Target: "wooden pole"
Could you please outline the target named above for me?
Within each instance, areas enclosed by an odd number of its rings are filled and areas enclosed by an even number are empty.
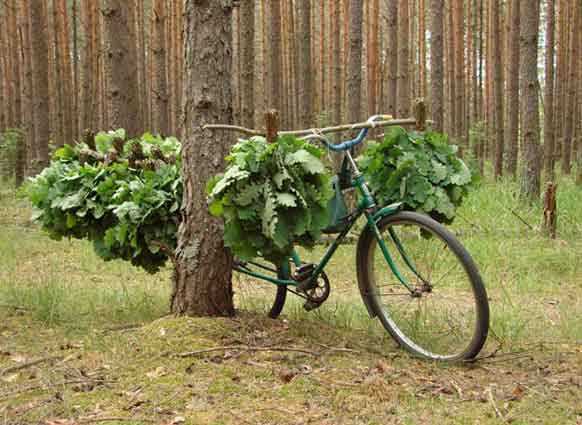
[[[550,238],[554,239],[556,238],[557,220],[556,199],[557,185],[552,182],[548,182],[544,196],[543,207],[544,205],[543,216],[543,228],[546,233]]]
[[[279,114],[277,110],[272,109],[265,112],[265,123],[266,135],[267,143],[272,143],[276,141],[278,135],[279,121]]]

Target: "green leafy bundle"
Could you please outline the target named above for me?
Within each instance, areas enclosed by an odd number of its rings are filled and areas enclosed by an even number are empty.
[[[210,200],[210,212],[216,216],[224,218],[225,226],[224,237],[225,244],[241,259],[250,259],[260,256],[277,264],[290,254],[294,243],[309,247],[313,245],[328,222],[327,205],[332,196],[331,178],[321,161],[323,153],[321,149],[293,137],[283,137],[268,145],[263,137],[255,137],[248,140],[243,140],[236,144],[227,158],[227,168],[225,173],[216,177],[210,181],[207,188]]]
[[[180,144],[174,137],[165,139],[147,134],[138,139],[126,140],[124,129],[87,137],[85,142],[72,146],[66,145],[55,152],[50,166],[28,183],[27,194],[34,207],[34,218],[55,240],[64,237],[85,238],[91,240],[98,255],[106,260],[123,259],[154,273],[167,261],[166,249],[175,249],[180,206],[182,199],[182,182],[180,174]]]
[[[457,147],[449,144],[446,136],[435,132],[419,133],[415,132],[409,133],[400,127],[390,130],[382,143],[370,143],[363,155],[359,160],[359,164],[378,201],[382,203],[403,202],[406,209],[424,211],[440,222],[451,223],[455,216],[456,210],[472,186],[477,183],[478,178],[457,155]]]

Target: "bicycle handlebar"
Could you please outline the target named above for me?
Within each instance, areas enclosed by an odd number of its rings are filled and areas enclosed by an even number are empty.
[[[369,131],[369,128],[374,128],[382,124],[382,122],[389,122],[393,117],[389,115],[373,115],[366,122],[371,127],[362,128],[356,138],[351,140],[345,141],[338,144],[333,144],[321,133],[317,129],[313,129],[312,133],[302,138],[302,140],[310,140],[314,139],[323,142],[329,150],[336,152],[346,151],[358,145],[364,141]]]

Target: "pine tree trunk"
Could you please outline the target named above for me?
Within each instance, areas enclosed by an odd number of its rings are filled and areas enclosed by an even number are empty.
[[[348,122],[358,122],[361,118],[361,94],[362,78],[361,74],[362,60],[362,33],[363,5],[361,0],[350,0],[349,5],[349,46],[347,68],[347,89],[346,93],[348,105]]]
[[[135,0],[136,20],[137,54],[138,80],[139,102],[141,119],[144,124],[145,128],[151,129],[151,125],[149,121],[150,112],[149,109],[149,102],[147,78],[146,63],[146,57],[148,56],[146,53],[146,25],[144,4],[143,0]]]
[[[447,21],[447,25],[445,29],[446,39],[446,78],[448,87],[446,99],[446,115],[448,118],[445,128],[445,132],[455,138],[457,137],[456,128],[457,119],[456,114],[456,109],[455,105],[456,95],[455,62],[455,49],[454,16],[454,0],[446,0],[445,10]]]
[[[369,32],[368,55],[368,84],[367,97],[368,115],[373,115],[379,113],[377,109],[377,96],[378,74],[378,49],[379,27],[379,17],[380,13],[378,0],[371,0],[369,3],[369,11],[368,15],[371,22],[368,23]]]
[[[23,177],[31,175],[31,168],[34,158],[34,136],[35,132],[33,102],[33,78],[31,60],[30,23],[29,25],[30,12],[29,14],[30,5],[29,0],[22,0],[19,10],[18,19],[18,26],[20,42],[21,68],[21,77],[22,85],[21,95],[22,99],[23,127],[25,134],[25,140],[21,147],[24,149],[23,166]],[[17,183],[20,176],[17,175]]]
[[[300,127],[308,127],[313,125],[313,114],[312,110],[313,104],[313,95],[314,89],[311,68],[312,59],[311,54],[311,13],[309,0],[300,0],[298,3],[297,13],[298,49],[298,77],[299,121]]]
[[[555,108],[554,113],[554,138],[556,151],[555,158],[561,158],[563,154],[564,132],[564,117],[566,113],[565,101],[566,97],[567,79],[567,71],[568,63],[567,59],[568,49],[568,40],[569,28],[567,24],[568,20],[568,12],[567,0],[558,0],[558,6],[557,36],[556,59],[556,80],[554,104]]]
[[[254,128],[254,62],[255,18],[255,13],[254,0],[242,0],[240,7],[241,22],[241,92],[242,124],[250,128]]]
[[[270,22],[268,36],[270,41],[269,45],[270,67],[271,65],[268,89],[269,93],[270,107],[282,111],[282,60],[281,37],[281,9],[280,0],[269,0]]]
[[[183,162],[182,166],[184,182],[183,220],[179,228],[174,288],[171,300],[172,313],[200,316],[234,316],[233,294],[231,281],[232,258],[223,245],[221,221],[208,214],[204,187],[208,179],[216,173],[216,169],[229,150],[231,137],[223,132],[212,133],[201,128],[206,123],[232,123],[231,65],[232,55],[230,46],[232,41],[231,14],[230,2],[217,2],[213,0],[185,0],[184,42],[186,58],[184,80],[185,119],[186,123],[183,144]]]
[[[93,96],[94,94],[93,90],[94,82],[97,76],[94,74],[95,70],[95,65],[97,52],[94,37],[94,33],[95,19],[93,5],[92,7],[93,0],[82,0],[82,21],[84,45],[81,59],[82,81],[82,93],[81,124],[83,129],[96,130],[93,126],[94,124],[94,116],[96,113]]]
[[[330,0],[333,7],[332,20],[335,26],[331,34],[332,39],[333,65],[333,98],[332,102],[333,106],[333,120],[334,124],[339,124],[342,119],[342,98],[341,94],[342,88],[342,74],[341,51],[341,39],[340,35],[341,21],[341,5],[335,0]]]
[[[397,117],[408,117],[410,113],[410,107],[411,103],[410,94],[410,81],[409,36],[409,0],[398,0],[398,28],[399,33],[398,40],[398,68],[397,103]]]
[[[492,19],[492,35],[493,63],[494,109],[496,134],[495,135],[495,150],[494,173],[496,178],[502,176],[503,172],[504,136],[504,131],[503,124],[504,120],[503,107],[504,91],[502,77],[502,56],[500,34],[501,29],[500,22],[500,16],[499,0],[492,0],[492,9],[491,7]]]
[[[166,29],[167,13],[165,0],[154,0],[152,14],[152,29],[154,36],[151,45],[151,52],[154,66],[153,71],[153,87],[151,95],[152,101],[153,131],[157,132],[163,135],[169,135],[169,110],[168,112],[169,101],[168,84],[166,72],[167,66],[167,39]]]
[[[426,5],[425,0],[419,0],[419,82],[420,80],[419,88],[420,90],[418,95],[422,98],[426,98],[428,92],[427,88],[426,55]]]
[[[61,143],[73,143],[74,126],[72,105],[73,93],[73,79],[71,61],[71,52],[69,40],[69,27],[66,0],[57,0],[53,5],[55,12],[56,33],[58,38],[57,49],[60,52],[58,56],[59,60],[57,67],[59,68],[61,91],[62,120],[63,130],[62,128],[63,139]]]
[[[539,138],[540,134],[537,69],[539,13],[539,0],[521,0],[520,50],[522,55],[520,66],[520,74],[522,130],[524,151],[521,190],[522,195],[532,200],[538,199],[540,194],[540,185],[541,163]]]
[[[579,52],[578,57],[578,72],[577,77],[578,85],[576,99],[577,97],[576,141],[577,148],[576,153],[577,169],[576,184],[582,187],[582,53]],[[578,6],[578,25],[582,25],[582,7]],[[582,31],[578,31],[578,49],[582,49]]]
[[[45,2],[32,1],[29,8],[31,31],[32,60],[33,78],[34,85],[33,90],[33,104],[35,128],[35,162],[34,171],[37,172],[47,166],[49,161],[48,143],[50,138],[49,83],[48,33],[47,30],[47,12]]]
[[[388,44],[386,50],[386,55],[388,63],[387,70],[387,79],[386,83],[387,87],[387,96],[385,106],[386,112],[394,116],[397,114],[397,97],[398,75],[398,0],[388,2],[387,19]]]
[[[520,0],[511,0],[510,26],[507,57],[509,62],[507,78],[507,103],[508,107],[507,120],[506,145],[508,149],[507,162],[507,172],[514,177],[516,176],[519,141],[519,67],[520,59],[519,42],[520,20]]]
[[[434,123],[434,129],[439,132],[443,131],[443,122],[444,116],[443,112],[444,92],[443,82],[444,78],[444,62],[443,39],[443,22],[444,0],[431,0],[430,9],[431,7],[431,41],[430,45],[431,53],[430,57],[431,73],[431,113]]]
[[[461,148],[465,148],[465,82],[464,78],[466,73],[464,51],[465,51],[464,34],[464,17],[463,6],[464,0],[454,0],[453,7],[454,37],[455,39],[454,46],[455,63],[454,68],[455,88],[456,92],[454,101],[456,122],[454,123],[455,133],[458,139]]]
[[[129,136],[136,136],[143,130],[139,112],[136,41],[134,21],[135,17],[134,3],[120,0],[104,0],[102,11],[106,44],[105,59],[105,77],[107,84],[107,99],[108,125],[113,128],[124,128]]]
[[[546,0],[547,7],[546,14],[546,31],[545,36],[546,40],[545,65],[544,116],[544,166],[547,180],[554,180],[555,159],[554,155],[555,149],[554,118],[554,67],[555,19],[555,7],[554,0]]]
[[[568,75],[565,95],[566,101],[564,123],[564,132],[562,148],[562,173],[568,175],[571,173],[572,144],[575,114],[576,96],[577,82],[576,78],[577,76],[576,67],[578,63],[578,52],[579,48],[577,40],[577,34],[580,30],[577,17],[577,9],[576,2],[572,2],[570,6],[569,18],[570,38],[569,44],[568,60]]]

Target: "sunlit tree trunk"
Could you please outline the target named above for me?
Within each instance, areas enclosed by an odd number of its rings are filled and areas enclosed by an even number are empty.
[[[547,179],[552,181],[555,177],[554,173],[555,165],[555,158],[554,154],[555,150],[554,117],[554,57],[555,51],[554,47],[555,39],[555,7],[554,0],[546,0],[546,30],[545,37],[546,41],[545,64],[544,112],[544,167]]]

